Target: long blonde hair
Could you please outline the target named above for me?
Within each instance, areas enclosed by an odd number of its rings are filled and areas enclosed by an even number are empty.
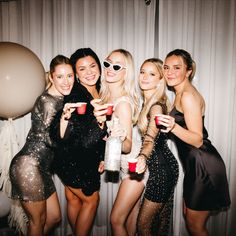
[[[121,96],[128,96],[130,99],[133,105],[133,111],[132,120],[133,124],[136,124],[138,118],[139,112],[139,106],[138,91],[134,73],[134,64],[132,55],[127,50],[121,49],[115,49],[106,57],[109,58],[111,54],[116,52],[121,53],[124,57],[126,69],[126,73],[121,87]],[[111,95],[108,85],[103,75],[102,76],[101,83],[100,96],[103,101],[103,102],[107,102],[109,99]]]
[[[154,64],[160,74],[160,80],[153,95],[148,99],[145,98],[142,90],[142,95],[144,99],[142,109],[139,116],[138,121],[137,123],[142,135],[146,133],[148,125],[148,115],[152,106],[156,104],[160,104],[162,106],[163,112],[163,113],[167,114],[169,107],[170,109],[170,103],[166,94],[166,84],[163,73],[162,67],[163,63],[160,59],[156,58],[152,58],[145,60],[141,66],[141,68],[142,68],[144,64],[149,62]]]

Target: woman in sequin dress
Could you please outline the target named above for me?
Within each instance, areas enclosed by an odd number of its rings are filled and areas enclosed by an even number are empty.
[[[110,103],[114,104],[114,111],[110,121],[106,121],[108,128],[111,132],[111,136],[118,136],[122,141],[121,170],[120,172],[122,180],[120,184],[116,198],[112,209],[110,218],[112,227],[113,236],[136,235],[136,224],[139,207],[139,201],[145,185],[143,178],[135,178],[139,176],[130,176],[128,169],[128,159],[131,157],[137,157],[140,149],[141,142],[140,135],[136,126],[134,125],[136,124],[139,112],[139,106],[137,92],[135,85],[134,68],[132,55],[127,51],[123,49],[118,49],[111,52],[107,57],[103,64],[104,68],[104,76],[102,79],[101,95],[102,103]],[[93,101],[93,105],[95,106],[95,111],[98,121],[106,119],[103,115],[106,113],[106,105],[100,105],[95,102],[101,102],[100,101]],[[112,129],[112,122],[115,117],[119,119],[120,127],[116,130]],[[145,163],[141,156],[140,165],[136,168],[137,173],[144,171]]]
[[[155,123],[155,116],[158,114],[166,114],[167,110],[168,100],[165,92],[166,86],[162,70],[162,61],[156,58],[152,58],[144,61],[140,69],[139,80],[139,84],[142,91],[143,99],[143,106],[138,121],[138,126],[142,134],[143,144],[139,156],[143,156],[146,159],[149,171],[149,176],[145,190],[144,197],[139,214],[138,221],[138,229],[139,235],[145,236],[149,235],[168,236],[169,234],[170,225],[173,207],[173,196],[178,177],[178,165],[177,161],[167,145],[166,136],[165,134],[160,132],[159,128]]]
[[[29,220],[28,225],[27,235],[32,236],[38,235],[36,236],[46,235],[60,220],[61,216],[59,204],[54,183],[52,179],[51,168],[51,164],[54,156],[52,147],[53,145],[49,135],[49,127],[53,118],[56,113],[63,105],[63,96],[70,94],[74,81],[74,75],[72,66],[70,63],[69,59],[61,55],[57,55],[50,63],[50,73],[49,78],[51,83],[49,88],[37,99],[32,111],[32,126],[27,137],[26,143],[19,153],[13,158],[10,167],[10,177],[12,185],[12,198],[20,200],[24,210],[27,215]]]
[[[171,132],[176,143],[179,155],[185,172],[183,189],[184,207],[184,212],[187,226],[191,235],[202,236],[209,235],[206,227],[207,221],[210,215],[210,211],[215,211],[227,208],[230,204],[230,199],[225,166],[221,156],[208,139],[208,134],[204,126],[205,101],[201,95],[191,83],[195,73],[195,63],[192,59],[190,54],[184,50],[180,49],[176,49],[168,54],[164,63],[164,75],[168,85],[174,89],[176,97],[175,96],[174,107],[170,113],[170,116],[164,115],[160,117],[160,123],[168,128],[161,132]]]
[[[77,80],[74,85],[71,94],[65,97],[63,110],[59,111],[51,126],[51,135],[58,145],[56,150],[53,168],[62,181],[65,186],[65,193],[67,201],[67,213],[69,222],[75,235],[88,235],[93,224],[99,202],[100,174],[102,170],[99,166],[104,157],[105,142],[103,138],[106,134],[106,127],[101,127],[94,116],[93,111],[93,107],[90,103],[91,100],[99,97],[101,67],[99,59],[93,50],[89,48],[81,48],[71,55],[71,60]],[[87,102],[86,114],[81,115],[77,114],[75,107],[78,102]]]

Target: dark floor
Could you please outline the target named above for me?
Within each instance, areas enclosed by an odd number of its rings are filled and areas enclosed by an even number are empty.
[[[18,234],[12,229],[11,229],[8,227],[7,216],[5,217],[0,217],[0,236],[19,236],[19,234]]]

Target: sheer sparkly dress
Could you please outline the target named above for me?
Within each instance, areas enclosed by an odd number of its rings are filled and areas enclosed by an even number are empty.
[[[203,124],[203,142],[201,147],[197,148],[184,142],[177,137],[173,135],[173,139],[175,140],[180,158],[183,165],[184,170],[185,174],[184,178],[183,195],[185,202],[186,206],[191,209],[196,210],[202,211],[219,210],[226,208],[230,205],[230,199],[227,179],[226,175],[226,171],[224,163],[220,155],[208,138],[208,133]],[[175,122],[187,130],[187,127],[184,118],[184,114],[180,112],[174,107],[170,114],[171,116],[175,117]],[[204,125],[204,116],[203,119],[203,123]]]
[[[100,186],[100,174],[98,171],[99,163],[104,159],[105,143],[103,139],[107,134],[106,125],[103,130],[99,126],[93,113],[93,106],[89,103],[93,98],[92,96],[84,86],[76,82],[70,95],[65,96],[64,103],[87,102],[86,114],[82,115],[78,115],[76,111],[72,113],[72,115],[68,122],[64,138],[60,138],[60,118],[63,111],[59,111],[51,125],[51,136],[57,144],[57,147],[55,151],[55,156],[53,164],[53,168],[55,172],[60,178],[64,185],[81,189],[84,194],[88,196],[99,190]]]
[[[171,219],[173,207],[173,199],[174,191],[178,178],[179,170],[177,161],[167,145],[167,139],[166,134],[160,132],[156,125],[154,120],[156,113],[153,108],[156,106],[161,106],[164,114],[166,110],[166,106],[160,103],[158,103],[150,109],[149,116],[149,122],[147,131],[143,138],[143,144],[140,153],[147,157],[147,163],[149,171],[149,176],[144,194],[144,198],[141,207],[138,219],[138,229],[139,235],[150,235],[167,236],[169,235],[172,219]]]
[[[51,172],[51,164],[53,160],[53,144],[49,135],[49,128],[52,120],[58,109],[61,109],[63,102],[63,97],[59,96],[53,96],[47,93],[47,90],[38,98],[33,108],[31,115],[32,125],[27,137],[25,144],[21,150],[13,159],[10,166],[10,177],[12,185],[12,197],[15,199],[19,199],[25,201],[39,201],[47,199],[50,195],[56,191]]]

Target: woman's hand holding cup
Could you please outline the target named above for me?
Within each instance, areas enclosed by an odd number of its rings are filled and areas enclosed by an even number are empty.
[[[162,114],[157,114],[155,117],[155,121],[157,126],[160,127],[161,132],[166,133],[167,133],[173,130],[175,126],[176,122],[175,124],[175,118],[171,116]]]
[[[64,120],[69,120],[71,117],[72,112],[74,112],[77,106],[77,103],[66,103],[63,108],[62,116]]]
[[[98,122],[98,123],[102,123],[106,121],[106,114],[108,110],[107,109],[107,105],[105,104],[100,104],[101,100],[102,99],[94,99],[90,102],[91,104],[94,108],[94,112],[93,112]]]
[[[143,155],[139,155],[141,156],[138,156],[137,160],[136,171],[138,174],[144,173],[147,167],[146,164],[146,159]]]

